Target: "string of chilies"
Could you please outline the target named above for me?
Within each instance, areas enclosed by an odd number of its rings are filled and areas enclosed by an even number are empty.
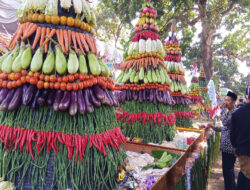
[[[120,150],[119,146],[125,143],[126,139],[123,135],[120,128],[115,128],[105,132],[99,134],[91,135],[72,135],[61,132],[41,131],[37,131],[30,129],[26,129],[19,127],[12,127],[8,126],[0,125],[0,140],[4,145],[5,151],[10,152],[10,149],[17,150],[19,146],[19,152],[23,152],[25,146],[26,144],[26,153],[30,155],[34,161],[35,160],[34,156],[33,151],[36,150],[39,156],[46,147],[49,154],[52,148],[56,155],[58,150],[63,150],[57,146],[58,142],[61,144],[66,146],[68,151],[68,158],[71,159],[73,158],[74,149],[75,149],[76,159],[77,163],[80,156],[80,160],[83,161],[84,153],[89,143],[89,148],[95,147],[105,156],[107,155],[106,150],[109,151],[109,145],[115,148],[118,153]]]
[[[170,114],[171,115],[164,114],[160,112],[152,113],[147,113],[143,112],[139,113],[129,113],[124,111],[120,108],[118,108],[119,110],[120,111],[116,113],[116,116],[117,120],[125,121],[125,119],[127,123],[132,123],[132,125],[136,122],[134,121],[140,120],[144,126],[146,122],[151,124],[151,121],[155,122],[153,123],[160,125],[162,121],[165,127],[167,123],[169,125],[174,125],[176,121],[176,117],[174,113]]]
[[[177,119],[178,118],[180,117],[186,119],[193,118],[194,116],[192,112],[192,111],[187,112],[181,111],[176,111],[174,112]]]

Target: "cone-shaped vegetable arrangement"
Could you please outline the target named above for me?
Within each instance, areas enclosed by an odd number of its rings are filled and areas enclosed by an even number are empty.
[[[125,135],[129,137],[138,137],[143,139],[143,142],[149,142],[160,143],[163,139],[172,140],[175,135],[175,130],[174,126],[175,122],[175,116],[172,112],[171,105],[175,104],[175,102],[171,96],[169,87],[171,81],[166,71],[163,59],[165,53],[163,45],[158,34],[159,30],[155,23],[155,19],[158,13],[153,8],[152,3],[146,2],[143,6],[138,22],[134,31],[134,36],[129,46],[126,58],[120,67],[122,71],[117,80],[118,83],[124,83],[121,85],[117,85],[116,88],[118,90],[117,95],[121,105],[120,111],[116,113],[118,119],[121,123],[122,129]]]
[[[190,93],[192,100],[191,109],[193,113],[195,119],[196,119],[200,120],[201,118],[201,112],[203,105],[203,100],[201,94],[201,90],[199,85],[199,81],[197,77],[195,76],[194,76],[191,81],[191,84],[190,88],[191,92]]]
[[[203,103],[203,107],[205,114],[203,114],[207,117],[205,118],[209,118],[209,114],[212,110],[211,104],[211,100],[209,98],[207,84],[205,76],[204,69],[205,68],[201,67],[200,68],[199,85],[200,87],[202,98],[204,102]]]
[[[97,50],[95,38],[92,33],[95,26],[95,15],[87,0],[42,0],[38,1],[30,0],[25,0],[18,12],[20,24],[10,43],[10,51],[0,58],[0,152],[1,156],[0,163],[0,175],[4,180],[13,182],[18,189],[87,189],[112,189],[117,185],[114,177],[118,165],[123,163],[125,156],[125,152],[122,145],[126,140],[117,124],[114,106],[118,106],[118,102],[113,94],[114,84],[110,77],[111,73],[104,61],[97,57]]]
[[[164,60],[165,66],[172,81],[170,88],[171,88],[171,95],[175,101],[176,103],[173,107],[173,111],[175,112],[176,118],[176,126],[181,127],[192,127],[192,121],[193,115],[190,109],[191,99],[190,101],[190,97],[188,94],[189,91],[186,84],[185,75],[184,77],[185,71],[182,61],[181,60],[181,50],[179,46],[179,42],[176,37],[174,33],[174,29],[175,27],[176,26],[172,25],[172,34],[165,43],[166,57],[165,55]]]

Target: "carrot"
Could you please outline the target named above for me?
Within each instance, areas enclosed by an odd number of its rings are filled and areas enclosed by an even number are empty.
[[[34,23],[27,22],[25,23],[24,24],[23,31],[23,35],[27,33],[28,29],[30,29],[30,26]]]
[[[89,35],[88,34],[84,34],[85,36],[86,41],[88,44],[91,50],[91,52],[94,52],[94,50],[92,42],[90,39]]]
[[[33,42],[32,49],[34,50],[41,36],[41,27],[38,27],[35,38]]]
[[[68,30],[68,43],[70,47],[71,45],[71,30]]]
[[[38,26],[35,24],[33,24],[33,26],[32,24],[30,28],[23,37],[23,41],[24,41],[28,38],[37,30]]]
[[[43,46],[44,38],[45,40],[46,31],[46,27],[43,27],[41,30],[41,35],[40,46]]]
[[[63,30],[64,41],[65,43],[65,48],[66,54],[68,54],[69,46],[68,34],[67,30]]]
[[[22,33],[23,35],[23,23],[18,30],[17,35],[17,39],[15,40],[19,41],[21,38]]]
[[[78,55],[78,50],[76,42],[76,36],[74,31],[72,31],[72,39],[74,46],[75,51]]]
[[[79,47],[83,54],[85,55],[85,53],[82,46],[79,34],[78,32],[75,32],[76,40]]]
[[[96,40],[93,35],[92,38],[92,39],[94,47],[95,54],[97,54],[97,51]]]
[[[47,37],[43,44],[44,45],[48,44],[50,40],[49,38],[52,38],[56,33],[56,29],[52,29],[49,34],[48,36],[47,34]]]
[[[81,41],[84,46],[84,49],[87,51],[85,52],[89,52],[89,48],[85,39],[85,36],[83,34],[79,34],[80,38]]]
[[[13,35],[11,40],[9,44],[9,49],[12,50],[13,49],[15,42],[16,44],[17,34],[17,30],[14,35]]]
[[[159,60],[159,58],[156,58],[155,61],[155,69],[157,67]]]
[[[44,52],[47,53],[48,49],[48,44],[44,44]],[[48,37],[50,33],[50,28],[47,28],[46,31],[46,37]],[[45,39],[45,41],[46,41],[46,40]]]
[[[60,44],[63,52],[66,53],[66,52],[64,44],[63,35],[63,31],[61,28],[59,31],[59,36],[61,44]]]

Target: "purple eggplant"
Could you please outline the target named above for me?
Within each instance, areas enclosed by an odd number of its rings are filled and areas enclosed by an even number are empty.
[[[132,100],[132,94],[131,90],[127,90],[128,94],[128,99],[129,101]]]
[[[78,102],[78,111],[82,114],[84,114],[86,110],[86,107],[85,102],[83,96],[82,90],[78,90],[77,94]]]
[[[109,95],[109,90],[107,89],[105,89],[106,95],[109,101],[109,104],[108,105],[112,106],[114,103],[112,98],[110,94]]]
[[[118,96],[113,95],[114,106],[117,107],[119,106],[119,103]],[[113,92],[112,91],[112,93],[113,93]]]
[[[137,100],[138,98],[138,92],[136,91],[134,91],[132,92],[133,100]]]
[[[37,89],[35,93],[35,95],[32,102],[31,108],[34,110],[37,108],[37,101],[41,93],[41,89]]]
[[[22,104],[25,106],[27,106],[31,101],[36,88],[34,85],[29,85],[27,89],[24,91],[22,100]]]
[[[7,88],[2,88],[0,92],[0,103],[5,99],[9,91],[9,89]]]
[[[64,93],[63,97],[60,102],[59,107],[60,110],[63,111],[69,108],[70,102],[71,93],[68,91],[64,91]]]
[[[160,91],[156,90],[156,98],[158,102],[163,102],[163,100],[160,94]]]
[[[23,89],[21,86],[17,88],[15,92],[13,97],[8,106],[8,110],[11,111],[17,109],[21,103],[22,99],[22,93]]]
[[[124,103],[126,99],[126,90],[122,90],[121,95],[121,102]]]
[[[96,85],[94,86],[93,87],[93,92],[96,97],[100,100],[103,100],[105,97],[105,92],[104,91],[100,86]]]
[[[41,94],[42,95],[38,98],[37,102],[39,106],[41,106],[45,105],[45,101],[48,94],[48,90],[46,89],[44,89]]]
[[[154,97],[153,95],[154,99],[153,97],[153,102],[156,106],[157,103],[156,92],[155,88],[153,92],[154,92]]]
[[[59,90],[57,90],[55,96],[55,98],[53,104],[53,109],[56,111],[60,110],[59,109],[59,105],[61,100],[63,96],[63,91]]]
[[[95,106],[100,107],[101,105],[101,103],[98,98],[96,98],[91,88],[89,88],[89,94],[90,100],[93,104]]]
[[[150,97],[150,90],[148,89],[144,90],[146,91],[146,100],[149,101]]]
[[[139,92],[139,102],[143,102],[143,93],[141,89]]]
[[[78,107],[77,109],[77,98],[78,100],[77,96],[77,92],[75,91],[71,91],[71,95],[70,106],[69,111],[70,115],[76,115]]]
[[[90,101],[89,92],[90,91],[86,88],[85,90],[84,88],[84,98],[86,105],[86,109],[89,113],[93,113],[94,112],[94,108]]]
[[[154,89],[150,89],[149,101],[152,102],[153,102],[154,96]]]
[[[146,97],[146,90],[142,90],[143,95],[143,99],[145,102],[147,98]]]
[[[112,105],[116,107],[119,106],[119,102],[115,100],[115,97],[112,91],[111,90],[107,90],[108,93],[110,98],[111,98],[112,102]],[[132,97],[132,92],[131,94],[131,99]]]
[[[48,98],[47,96],[46,102],[48,105],[52,105],[54,101],[56,92],[55,90],[50,90],[48,93]]]
[[[8,93],[6,97],[2,102],[0,106],[0,110],[3,111],[7,110],[10,102],[11,102],[12,99],[15,92],[15,89],[11,89]]]

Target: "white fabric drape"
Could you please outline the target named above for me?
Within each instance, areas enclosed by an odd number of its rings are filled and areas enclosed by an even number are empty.
[[[0,23],[4,24],[16,22],[17,21],[17,17],[16,14],[17,10],[19,7],[21,3],[16,0],[0,0]]]

